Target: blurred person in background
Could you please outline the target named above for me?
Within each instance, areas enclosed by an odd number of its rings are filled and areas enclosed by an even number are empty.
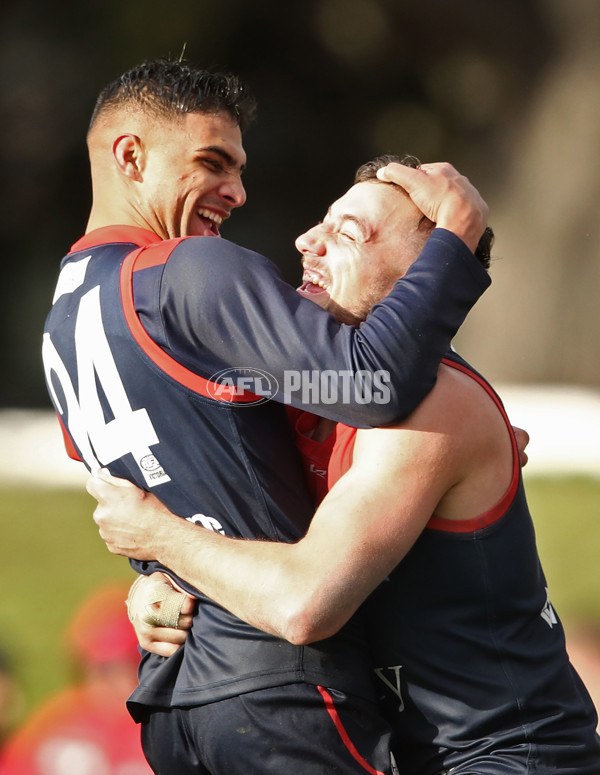
[[[589,691],[596,708],[600,716],[600,620],[592,618],[569,621],[565,627],[566,635],[567,649],[571,660]],[[600,733],[600,721],[597,729]]]
[[[0,764],[0,775],[148,775],[152,773],[142,752],[139,729],[125,708],[125,700],[137,683],[137,667],[139,656],[135,634],[127,616],[125,604],[128,588],[120,583],[100,588],[84,600],[71,619],[65,632],[64,646],[73,674],[73,682],[41,703],[7,741]]]

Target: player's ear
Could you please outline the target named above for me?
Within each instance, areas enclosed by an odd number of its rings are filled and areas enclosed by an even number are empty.
[[[119,170],[126,176],[137,181],[142,181],[145,157],[143,145],[141,140],[137,135],[131,134],[124,134],[116,138],[113,144],[113,156]]]

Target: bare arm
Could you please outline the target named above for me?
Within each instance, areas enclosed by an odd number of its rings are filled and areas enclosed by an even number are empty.
[[[382,505],[378,489],[388,483],[382,472],[356,497],[362,479],[360,466],[353,466],[322,503],[305,538],[295,544],[290,544],[232,539],[203,529],[169,513],[156,498],[128,485],[120,487],[117,495],[110,493],[106,483],[90,479],[87,490],[100,500],[94,516],[110,551],[141,559],[156,559],[199,590],[253,625],[296,643],[322,639],[339,629],[373,588],[389,573],[401,556],[400,545],[389,541],[390,521],[382,517]],[[372,467],[366,466],[363,474],[368,475]]]
[[[450,519],[474,517],[494,504],[509,485],[512,461],[509,438],[499,415],[483,391],[466,377],[442,371],[436,388],[406,422],[395,428],[358,431],[352,467],[332,489],[319,508],[304,539],[295,544],[239,540],[212,533],[171,514],[155,498],[126,484],[117,488],[90,478],[87,490],[100,501],[94,517],[111,552],[143,559],[156,559],[237,616],[262,629],[299,644],[319,640],[336,632],[409,550],[433,513]]]

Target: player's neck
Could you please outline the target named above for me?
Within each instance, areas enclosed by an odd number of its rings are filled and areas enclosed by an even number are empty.
[[[106,207],[99,205],[94,205],[91,210],[87,224],[85,233],[87,234],[97,229],[113,226],[130,226],[155,231],[150,224],[136,212],[126,207]]]

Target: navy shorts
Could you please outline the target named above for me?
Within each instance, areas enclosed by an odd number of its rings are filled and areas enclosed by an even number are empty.
[[[285,775],[323,775],[331,773],[338,775],[396,775],[397,771],[391,752],[391,730],[378,713],[376,705],[338,691],[306,684],[292,684],[248,693],[203,706],[149,709],[148,717],[142,721],[142,743],[146,756],[156,775]]]

